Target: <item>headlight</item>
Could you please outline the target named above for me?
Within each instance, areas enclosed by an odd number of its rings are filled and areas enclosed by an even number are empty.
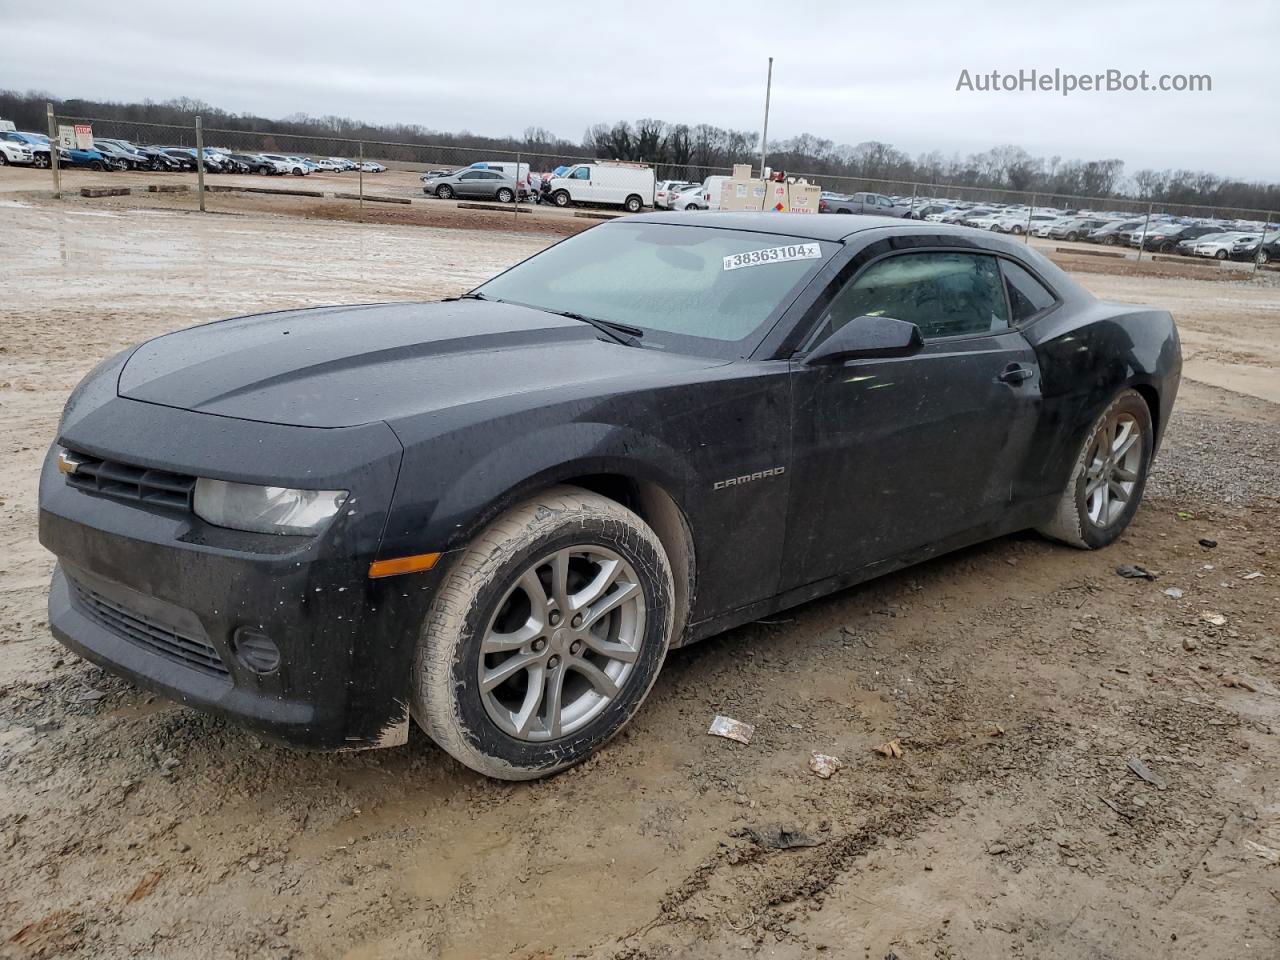
[[[197,478],[194,495],[194,513],[213,525],[251,532],[304,535],[316,533],[328,521],[335,516],[348,497],[348,492],[339,490],[318,491],[253,485]]]

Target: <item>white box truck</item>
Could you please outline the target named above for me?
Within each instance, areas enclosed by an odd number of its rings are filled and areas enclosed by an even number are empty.
[[[634,214],[647,206],[653,207],[656,181],[653,168],[642,164],[616,161],[594,161],[574,165],[560,177],[551,178],[548,191],[551,200],[556,206],[565,207],[575,204],[618,206]]]

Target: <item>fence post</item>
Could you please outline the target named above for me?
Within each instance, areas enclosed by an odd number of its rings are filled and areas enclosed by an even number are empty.
[[[1027,223],[1024,232],[1024,244],[1029,244],[1029,240],[1031,233],[1032,216],[1033,216],[1035,207],[1036,195],[1033,193],[1031,197],[1031,202],[1028,208]]]
[[[513,222],[518,223],[519,207],[520,202],[519,197],[521,153],[518,149],[516,153],[515,190],[515,194],[513,200]]]
[[[358,145],[358,159],[359,157],[358,169],[359,216],[363,219],[363,191],[364,155],[364,144],[361,140]]]
[[[61,195],[60,184],[60,163],[58,149],[58,134],[52,102],[47,102],[47,116],[48,134],[50,141],[50,166],[52,174],[54,197],[59,200]]]
[[[914,214],[914,210],[916,203],[918,184],[912,183],[913,188],[910,208],[908,216],[909,219],[915,219]]]
[[[1138,248],[1137,261],[1141,260],[1145,244],[1145,240],[1148,230],[1149,222],[1153,208],[1153,203],[1149,203]]]
[[[1262,258],[1264,254],[1264,249],[1271,224],[1269,214],[1264,225],[1264,229],[1262,233],[1254,259],[1255,273],[1263,267]]]
[[[195,134],[197,169],[197,185],[199,210],[205,213],[205,198],[204,177],[205,173],[202,119],[198,114],[195,118]]]

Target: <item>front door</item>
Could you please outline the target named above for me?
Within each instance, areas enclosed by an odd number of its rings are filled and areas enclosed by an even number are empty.
[[[924,347],[912,356],[855,360],[812,368],[793,360],[793,456],[784,589],[843,575],[866,572],[933,544],[998,524],[1011,504],[1013,483],[1028,449],[1039,407],[1040,379],[1034,351],[1008,321],[1008,306],[996,257],[967,251],[935,250],[894,254],[867,264],[834,295],[818,320],[816,343],[856,316],[879,315],[917,323],[925,339]]]

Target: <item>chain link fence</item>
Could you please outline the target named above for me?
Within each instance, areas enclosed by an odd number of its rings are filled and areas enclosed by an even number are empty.
[[[355,200],[361,205],[435,198],[470,203],[510,205],[514,213],[527,212],[533,202],[634,212],[646,206],[707,208],[718,206],[717,183],[692,196],[679,196],[677,190],[733,173],[731,168],[698,163],[617,162],[581,154],[528,151],[200,127],[200,121],[187,126],[54,115],[49,107],[49,135],[78,124],[90,128],[94,144],[114,169],[164,174],[197,174],[196,183],[171,188],[196,193],[192,203],[205,210],[206,194],[234,189]],[[1070,240],[1085,239],[1095,220],[1118,228],[1096,239],[1103,244],[1136,249],[1137,256],[1174,254],[1180,240],[1236,234],[1238,243],[1218,250],[1215,259],[1252,260],[1256,268],[1276,257],[1278,216],[1271,211],[1162,203],[1132,198],[1060,195],[962,185],[853,177],[789,170],[785,173],[821,187],[826,210],[838,208],[843,198],[856,197],[862,205],[853,210],[966,223],[1020,236]],[[1078,221],[1075,227],[1062,227],[1067,217]],[[53,162],[56,191],[59,163]]]

